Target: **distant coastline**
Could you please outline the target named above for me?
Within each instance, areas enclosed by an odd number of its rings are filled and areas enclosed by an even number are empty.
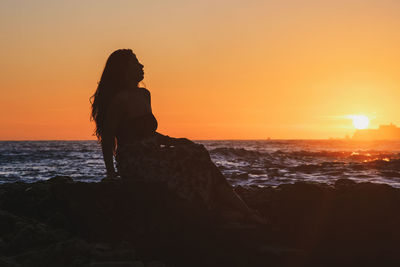
[[[400,128],[395,125],[391,123],[390,125],[380,125],[378,129],[370,129],[356,130],[352,138],[354,140],[370,141],[375,140],[400,140]]]

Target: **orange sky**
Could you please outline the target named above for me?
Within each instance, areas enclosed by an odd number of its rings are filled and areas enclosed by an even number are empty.
[[[93,94],[108,55],[117,48],[132,48],[145,67],[145,84],[152,93],[153,111],[159,122],[159,131],[170,136],[204,139],[322,138],[341,137],[354,131],[351,120],[344,118],[350,114],[365,114],[371,118],[371,127],[392,122],[400,126],[400,15],[400,1],[391,0],[281,1],[242,0],[162,1],[103,0],[67,1],[33,1],[3,0],[0,4],[0,55],[0,140],[65,139],[91,139],[94,126],[89,120],[89,97]]]

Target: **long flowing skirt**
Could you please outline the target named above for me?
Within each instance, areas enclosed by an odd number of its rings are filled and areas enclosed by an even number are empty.
[[[194,199],[201,199],[208,208],[212,209],[215,207],[216,191],[220,185],[225,185],[231,187],[223,175],[212,161],[208,152],[204,146],[183,138],[179,139],[162,136],[164,138],[159,138],[159,136],[153,136],[145,139],[132,142],[128,144],[118,144],[116,155],[117,168],[119,173],[123,178],[150,181],[161,181],[166,183],[169,189],[173,190],[181,197],[190,201]]]

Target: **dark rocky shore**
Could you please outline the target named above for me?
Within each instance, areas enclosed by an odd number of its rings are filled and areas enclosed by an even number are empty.
[[[68,177],[56,177],[44,182],[4,184],[0,186],[0,266],[217,266],[400,266],[400,190],[389,186],[369,183],[355,183],[349,180],[338,180],[334,187],[321,184],[309,184],[301,183],[282,185],[276,188],[235,188],[248,204],[269,219],[271,225],[255,226],[249,223],[235,224],[222,223],[215,214],[210,213],[199,203],[187,203],[165,188],[163,184],[126,181],[91,183],[74,182]]]

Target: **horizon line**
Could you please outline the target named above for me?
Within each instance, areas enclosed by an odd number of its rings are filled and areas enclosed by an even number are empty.
[[[275,141],[277,140],[282,141],[282,140],[286,141],[307,140],[331,140],[329,141],[336,140],[351,140],[351,139],[340,137],[331,137],[327,138],[266,138],[262,139],[258,138],[252,139],[239,139],[241,138],[235,139],[187,139],[194,141]],[[95,142],[99,141],[95,139],[2,139],[0,142],[17,142],[36,141],[40,142],[47,141],[97,141]]]

